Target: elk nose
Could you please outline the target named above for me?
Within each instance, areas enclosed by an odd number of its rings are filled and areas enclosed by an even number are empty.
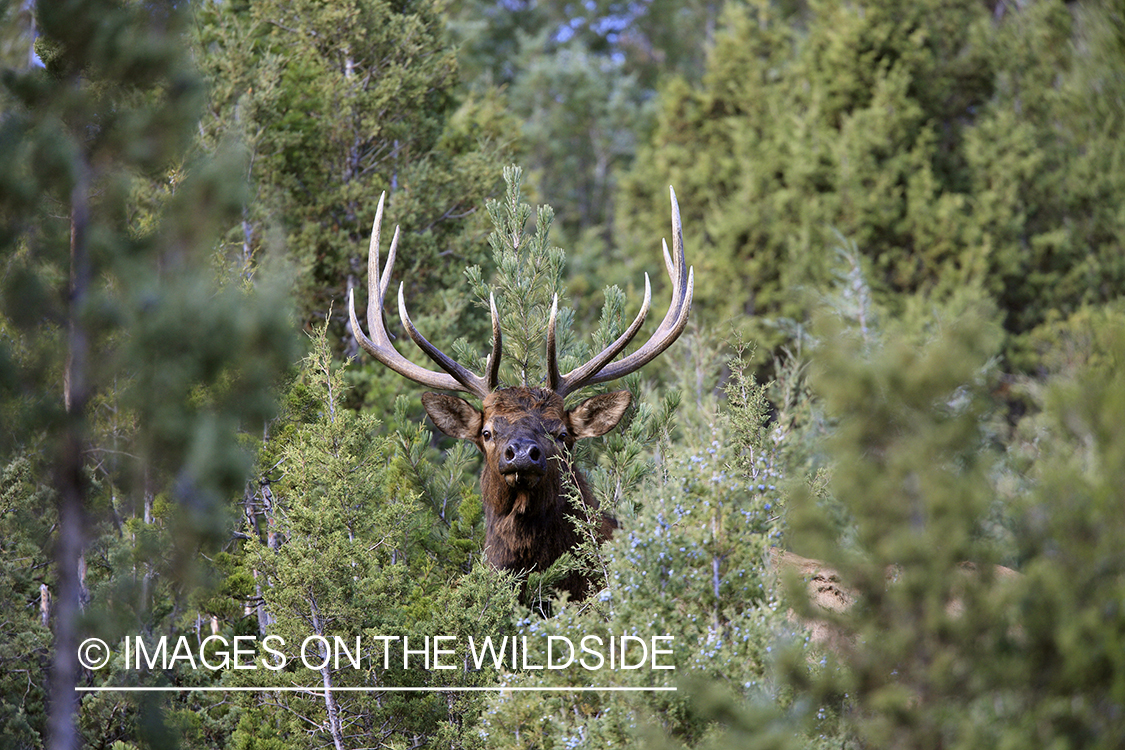
[[[543,453],[537,444],[533,441],[527,441],[513,440],[505,447],[500,464],[501,473],[525,472],[544,473],[546,468]]]

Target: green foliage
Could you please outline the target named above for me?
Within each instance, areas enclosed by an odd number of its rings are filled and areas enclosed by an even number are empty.
[[[914,292],[949,294],[978,285],[994,299],[1013,341],[1005,352],[1019,368],[1036,364],[1020,349],[1021,338],[1052,317],[1117,298],[1125,287],[1118,245],[1120,190],[1121,128],[1119,80],[1108,71],[1120,67],[1120,27],[1109,4],[1092,3],[1073,15],[1062,3],[1040,2],[990,15],[982,4],[965,0],[901,3],[779,5],[772,3],[728,4],[700,89],[675,80],[665,86],[657,128],[623,185],[622,237],[639,248],[663,212],[651,186],[672,182],[684,197],[682,205],[689,244],[697,249],[697,306],[710,322],[732,317],[771,347],[785,340],[772,330],[741,317],[746,313],[803,321],[817,301],[801,289],[822,288],[830,279],[834,230],[856,243],[868,266],[874,293],[895,313]]]
[[[345,408],[344,375],[333,363],[323,327],[290,392],[291,422],[277,433],[278,445],[270,454],[269,500],[257,524],[265,533],[250,535],[242,562],[256,582],[266,623],[263,634],[283,638],[287,669],[275,674],[225,672],[226,684],[316,685],[327,689],[327,698],[288,693],[265,694],[242,701],[247,716],[267,717],[266,708],[280,703],[288,712],[262,737],[256,723],[242,721],[230,738],[236,747],[292,747],[306,735],[306,723],[296,717],[314,717],[322,741],[367,746],[424,738],[429,747],[460,747],[470,743],[481,700],[456,694],[345,692],[337,688],[375,687],[446,687],[489,684],[495,673],[401,668],[401,649],[391,644],[389,662],[385,662],[382,637],[454,636],[461,642],[506,628],[514,605],[514,586],[479,563],[466,572],[470,553],[465,537],[474,544],[474,557],[480,549],[479,499],[455,493],[463,460],[443,468],[428,465],[416,427],[406,434],[379,435],[375,417]],[[359,638],[358,668],[347,661],[313,670],[303,665],[300,647],[311,636],[343,640],[351,651]]]
[[[528,180],[536,195],[558,208],[561,232],[590,261],[604,262],[603,246],[614,247],[613,234],[620,174],[630,167],[640,141],[652,126],[654,94],[661,77],[676,71],[697,81],[721,3],[693,0],[660,0],[638,3],[603,0],[579,3],[526,0],[498,3],[468,0],[451,3],[450,25],[469,86],[476,91],[500,91],[521,127],[518,157],[528,168]],[[605,274],[596,274],[590,281],[605,280]]]
[[[702,73],[706,44],[710,41],[721,5],[703,0],[656,0],[641,5],[615,0],[595,0],[591,2],[538,2],[534,0],[510,0],[498,5],[461,0],[450,4],[451,14],[450,27],[462,46],[461,58],[474,79],[490,85],[512,85],[526,70],[554,54],[586,49],[608,61],[616,59],[626,73],[636,77],[645,90],[651,90],[658,78],[669,71],[684,73],[695,79]]]
[[[1052,386],[1038,432],[1040,455],[1030,470],[1032,490],[1015,504],[1022,576],[1012,596],[1018,629],[1006,639],[1016,647],[981,665],[982,679],[996,700],[981,703],[998,726],[974,726],[975,736],[1013,747],[1023,743],[1050,744],[1066,741],[1073,747],[1111,747],[1122,731],[1121,688],[1124,671],[1120,646],[1123,618],[1120,607],[1107,603],[1122,601],[1125,572],[1122,555],[1125,529],[1120,512],[1125,471],[1125,440],[1121,428],[1125,407],[1122,398],[1125,376],[1119,358],[1125,347],[1120,318],[1106,336],[1118,360],[1112,365],[1094,361]]]
[[[211,115],[206,122],[206,142],[212,146],[234,138],[250,153],[248,172],[256,196],[228,237],[227,263],[250,275],[263,257],[282,248],[298,269],[298,302],[303,325],[328,319],[330,308],[343,306],[349,288],[362,285],[369,229],[380,189],[390,192],[386,223],[402,225],[404,238],[399,264],[410,298],[454,286],[465,263],[482,260],[478,221],[465,221],[496,187],[494,161],[501,159],[509,139],[505,117],[477,99],[459,109],[452,95],[458,81],[455,54],[444,38],[436,5],[425,3],[390,3],[379,0],[351,0],[330,5],[308,2],[207,3],[196,11],[196,44],[211,84]],[[456,334],[478,329],[457,310],[450,325],[448,315],[433,318]],[[333,336],[345,339],[346,354],[354,355],[358,348],[351,334],[338,327]]]
[[[1053,376],[1073,377],[1079,372],[1087,369],[1115,371],[1121,367],[1121,352],[1116,345],[1123,319],[1123,311],[1120,303],[1098,307],[1082,307],[1063,320],[1054,317],[1038,328],[1028,337],[1027,346],[1044,373]]]
[[[561,249],[550,245],[548,237],[554,213],[549,206],[540,207],[537,213],[534,235],[528,234],[525,228],[532,212],[521,196],[522,169],[507,166],[503,173],[507,189],[503,201],[490,200],[486,206],[495,230],[488,237],[493,250],[497,273],[493,285],[484,283],[480,266],[469,267],[466,275],[479,303],[488,309],[488,300],[494,293],[499,299],[501,329],[506,331],[504,356],[510,370],[515,367],[517,377],[502,379],[514,385],[537,385],[546,380],[546,370],[542,354],[545,350],[548,324],[553,298],[562,296],[562,270],[565,254]],[[560,317],[558,348],[565,351],[569,342],[565,337],[569,320],[564,308]]]
[[[537,209],[534,235],[526,230],[533,209],[522,198],[522,170],[514,166],[503,169],[507,190],[503,201],[491,201],[486,205],[495,229],[489,236],[496,274],[489,284],[480,266],[469,267],[465,272],[479,309],[488,310],[490,296],[494,295],[504,336],[504,356],[501,369],[501,384],[541,386],[547,381],[545,357],[547,331],[553,299],[558,296],[556,348],[560,373],[566,373],[580,365],[617,338],[625,329],[625,294],[617,287],[606,287],[598,326],[593,333],[589,344],[583,342],[573,329],[577,314],[566,303],[563,270],[566,254],[548,241],[554,213],[549,205]],[[483,371],[485,358],[458,342],[455,349],[462,360]],[[636,376],[624,379],[626,387],[635,392],[640,384]]]
[[[1115,744],[1121,669],[1114,645],[1121,624],[1104,603],[1120,598],[1120,492],[1121,418],[1119,357],[1123,344],[1120,316],[1109,309],[1093,315],[1101,322],[1096,338],[1089,333],[1089,312],[1060,327],[1060,345],[1044,350],[1044,361],[1066,363],[1052,383],[1023,383],[1037,412],[1023,418],[1011,434],[994,420],[998,330],[986,306],[946,306],[909,322],[887,324],[865,342],[853,320],[845,326],[835,316],[820,321],[811,380],[834,426],[826,447],[831,460],[827,489],[848,515],[847,539],[811,490],[794,494],[790,542],[836,569],[857,600],[846,613],[831,615],[807,605],[798,608],[807,616],[826,619],[853,635],[836,643],[837,664],[812,673],[797,659],[789,683],[821,705],[837,707],[842,734],[866,745],[904,747],[1052,746],[1101,747]],[[1020,573],[992,565],[1000,559],[1018,561]],[[806,597],[803,584],[790,599],[800,606]]]
[[[25,563],[32,548],[54,559],[15,576],[11,594],[24,610],[36,604],[25,588],[36,581],[52,630],[51,652],[28,663],[29,641],[7,641],[25,676],[18,716],[6,716],[19,744],[38,734],[37,744],[68,750],[85,738],[100,741],[102,733],[133,742],[174,746],[158,703],[109,694],[93,698],[77,722],[69,697],[78,683],[164,679],[153,674],[125,675],[116,663],[99,672],[80,672],[73,658],[82,633],[114,640],[124,632],[175,632],[197,616],[183,613],[207,575],[199,553],[211,554],[227,537],[226,499],[240,491],[253,461],[238,432],[258,429],[272,413],[271,386],[291,354],[292,336],[282,278],[264,273],[255,285],[222,284],[209,264],[216,231],[238,216],[245,198],[241,161],[225,150],[211,157],[192,151],[205,91],[182,45],[183,9],[166,3],[140,4],[103,1],[35,4],[36,52],[45,66],[6,69],[0,96],[0,410],[6,427],[0,446],[5,466],[31,461],[16,518],[34,510],[55,522],[47,534],[38,523],[21,524],[7,541]],[[38,706],[49,668],[52,699]],[[40,505],[50,496],[53,513]]]
[[[719,419],[713,394],[701,408],[683,409],[675,397],[654,414],[638,416],[619,438],[627,448],[609,474],[620,479],[640,464],[646,476],[634,487],[619,488],[625,501],[617,506],[622,527],[594,558],[607,575],[606,588],[585,605],[558,604],[551,620],[524,620],[520,629],[530,637],[565,636],[576,642],[588,635],[671,636],[673,670],[642,669],[634,671],[573,667],[555,672],[522,672],[516,684],[529,686],[678,687],[678,692],[552,694],[541,696],[518,693],[494,699],[483,724],[490,747],[739,747],[749,740],[784,745],[796,732],[777,707],[789,703],[772,677],[773,654],[787,630],[766,562],[768,548],[781,538],[781,446],[787,438],[783,431],[765,434],[765,392],[738,360],[731,364],[737,374],[730,388],[738,397]],[[672,441],[672,409],[678,410],[683,435]],[[660,459],[655,465],[645,457],[655,441]]]
[[[572,238],[582,230],[598,230],[604,237],[612,225],[618,174],[628,167],[636,150],[637,136],[651,117],[651,107],[640,84],[622,59],[589,48],[576,39],[548,53],[551,45],[544,38],[525,40],[525,61],[519,77],[506,94],[517,111],[524,112],[522,138],[532,184],[559,207],[563,230]]]
[[[42,619],[44,606],[50,607],[50,591],[45,587],[49,563],[47,551],[55,516],[52,498],[43,486],[35,480],[35,463],[26,455],[13,459],[0,470],[0,569],[0,681],[0,735],[7,747],[28,749],[42,746],[44,730],[43,721],[47,691],[42,666],[50,645],[50,633]]]
[[[429,529],[421,529],[418,538],[430,554],[439,557],[443,570],[469,572],[484,543],[484,517],[476,471],[478,460],[474,448],[465,441],[457,441],[439,460],[433,448],[433,436],[428,428],[409,412],[407,398],[399,397],[395,404],[392,437],[396,444],[396,458],[393,468],[403,491],[414,492],[432,519]]]
[[[1122,230],[1122,24],[1110,2],[981,5],[970,0],[841,2],[453,3],[135,3],[0,3],[0,280],[0,745],[7,747],[209,748],[396,747],[1117,747],[1122,727],[1125,438]],[[329,352],[356,353],[347,324],[324,323],[362,276],[375,193],[388,189],[387,224],[403,225],[399,269],[421,330],[479,371],[493,293],[505,335],[504,384],[541,385],[548,312],[559,295],[559,362],[565,373],[622,332],[656,240],[668,216],[659,185],[677,186],[697,280],[692,329],[647,372],[679,387],[663,394],[630,375],[634,404],[616,430],[575,450],[597,500],[622,523],[611,542],[599,545],[596,513],[582,520],[580,548],[527,585],[549,598],[551,580],[580,568],[600,582],[590,601],[548,600],[549,618],[516,607],[517,585],[485,565],[476,454],[466,442],[444,451],[421,423],[414,387],[379,366],[341,367]],[[81,637],[202,640],[210,634],[284,638],[285,669],[133,668],[122,656],[55,684],[266,688],[256,693],[84,694],[74,742],[51,720],[50,662]],[[472,668],[403,670],[397,645],[387,666],[379,637],[455,637],[670,637],[672,670]],[[806,605],[806,587],[780,588],[769,563],[782,544],[831,564],[857,603],[831,616]],[[277,374],[295,355],[287,312],[294,278],[301,322],[316,334],[272,421]],[[298,648],[309,635],[360,641],[360,665],[303,666]],[[846,633],[833,652],[809,643],[796,615],[825,618]],[[508,168],[498,201],[495,163],[520,150],[531,190],[562,209],[525,205],[521,171]],[[678,692],[453,692],[498,687],[671,687]],[[747,338],[773,354],[774,382],[758,384]],[[577,246],[567,281],[550,229]],[[193,71],[180,36],[188,30],[209,87]],[[735,343],[729,364],[711,331],[719,321]],[[33,32],[43,69],[27,62]],[[450,19],[460,61],[442,27]]]
[[[61,411],[67,324],[78,327],[87,350],[81,375],[86,392],[74,394],[113,411],[120,422],[134,421],[140,431],[130,436],[145,459],[169,474],[181,470],[179,492],[197,495],[204,505],[239,488],[249,464],[232,439],[236,429],[262,421],[272,412],[268,387],[291,342],[281,278],[251,288],[219,288],[206,262],[215,225],[236,215],[245,195],[235,174],[241,165],[224,152],[216,159],[196,158],[185,150],[198,121],[201,88],[174,36],[180,16],[169,10],[170,29],[162,32],[148,13],[110,3],[79,10],[92,16],[109,13],[116,23],[104,22],[109,38],[94,46],[87,36],[98,23],[60,17],[55,6],[41,12],[44,40],[56,46],[49,70],[8,71],[4,121],[4,180],[0,209],[7,218],[4,251],[4,357],[10,366],[4,403],[9,415],[52,420],[38,425],[56,425]],[[154,202],[138,206],[169,173],[175,188]],[[123,466],[113,480],[134,484],[138,469]],[[15,429],[5,437],[18,443],[29,434]],[[82,233],[75,247],[71,231]]]

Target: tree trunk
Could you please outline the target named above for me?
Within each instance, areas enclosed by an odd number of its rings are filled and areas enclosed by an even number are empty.
[[[56,476],[58,495],[58,535],[55,553],[57,593],[54,609],[54,648],[48,721],[48,750],[74,750],[80,746],[76,718],[78,705],[76,689],[79,675],[77,626],[81,607],[81,582],[79,569],[83,553],[83,527],[87,491],[84,472],[85,408],[88,397],[86,374],[87,337],[78,315],[89,283],[89,264],[86,245],[87,239],[88,211],[84,165],[79,165],[79,176],[71,194],[71,280],[68,309],[68,345],[64,384],[65,423]]]
[[[330,733],[336,750],[344,750],[342,724],[340,720],[338,708],[336,704],[333,689],[332,673],[327,660],[325,666],[320,670],[324,689],[325,703]],[[313,632],[322,637],[326,637],[319,616],[318,607],[315,601],[309,601]],[[327,658],[327,654],[322,652],[321,656]]]

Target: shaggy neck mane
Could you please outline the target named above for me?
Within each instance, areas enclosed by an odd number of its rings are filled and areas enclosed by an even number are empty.
[[[553,460],[548,472],[534,488],[511,488],[495,471],[482,474],[482,495],[484,499],[487,526],[495,532],[489,534],[490,558],[499,568],[543,570],[563,552],[571,548],[577,539],[568,494],[577,490],[585,499],[590,495],[581,476],[569,463],[560,466]]]

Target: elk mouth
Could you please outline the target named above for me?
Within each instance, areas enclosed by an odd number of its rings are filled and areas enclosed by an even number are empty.
[[[522,467],[501,474],[508,486],[513,489],[522,490],[533,489],[542,479],[545,473],[536,469],[538,467]]]

